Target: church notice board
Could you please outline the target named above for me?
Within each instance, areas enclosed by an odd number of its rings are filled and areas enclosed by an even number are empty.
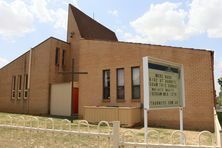
[[[184,83],[183,66],[182,64],[178,64],[167,61],[162,61],[164,60],[157,59],[150,57],[144,57],[143,60],[143,65],[144,87],[144,108],[147,109],[157,109],[178,108],[183,107],[185,106],[184,95]]]

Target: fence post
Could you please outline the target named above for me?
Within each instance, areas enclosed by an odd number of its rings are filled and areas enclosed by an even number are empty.
[[[219,137],[220,135],[219,139],[221,140],[219,142],[220,146],[219,144],[220,148],[222,148],[222,129],[221,131],[220,129],[219,134],[220,132]]]
[[[120,144],[120,132],[119,134],[120,130],[120,121],[114,121],[113,124],[113,126],[112,138],[113,142],[112,140],[113,148],[119,148]]]

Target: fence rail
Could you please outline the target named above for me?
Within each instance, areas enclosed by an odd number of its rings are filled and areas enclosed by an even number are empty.
[[[221,147],[213,146],[208,146],[192,145],[188,145],[172,144],[153,144],[143,143],[126,142],[122,143],[122,145],[127,146],[131,146],[131,147],[133,146],[137,148],[139,147],[143,147],[144,148],[144,147],[149,148],[219,148]]]
[[[222,141],[221,137],[222,138],[221,128],[217,115],[217,113],[214,107],[214,125],[215,131],[216,143],[217,145],[222,147],[221,139]]]
[[[163,143],[160,139],[161,136],[159,131],[155,130],[148,130],[147,132],[148,138],[146,144],[142,138],[138,139],[138,134],[131,130],[126,130],[122,131],[119,121],[115,121],[111,123],[104,121],[99,122],[98,125],[90,125],[86,120],[81,120],[77,123],[71,123],[68,119],[60,120],[59,122],[51,118],[43,119],[35,117],[13,116],[8,116],[7,120],[1,121],[0,119],[0,142],[2,147],[41,147],[65,147],[70,148],[81,147],[96,147],[107,148],[111,147],[115,148],[122,147],[126,148],[130,147],[137,148],[179,148],[221,148],[221,128],[217,116],[216,112],[214,109],[215,129],[215,141],[213,141],[213,134],[208,131],[201,131],[197,136],[199,142],[195,145],[187,144],[187,138],[185,133],[178,131],[173,131],[169,137],[169,143]],[[201,144],[201,139],[203,135],[207,136],[212,143],[211,145],[205,145]],[[181,141],[177,139],[182,135],[183,139],[184,140],[182,144],[176,142]],[[149,140],[152,136],[153,140]]]
[[[109,123],[105,121],[101,121],[97,126],[93,125],[90,125],[87,121],[83,120],[79,121],[77,124],[73,123],[66,119],[56,123],[53,119],[49,118],[45,120],[40,120],[37,118],[26,118],[22,116],[16,117],[9,116],[7,121],[1,121],[0,128],[0,142],[2,147],[44,147],[82,147],[102,147],[100,148],[107,147],[111,147],[112,143],[112,132]]]

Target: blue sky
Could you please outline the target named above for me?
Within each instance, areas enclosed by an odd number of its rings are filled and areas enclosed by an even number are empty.
[[[217,83],[217,78],[222,76],[222,50],[220,49],[222,46],[222,0],[210,0],[210,4],[208,0],[170,0],[166,1],[162,0],[139,0],[137,1],[121,0],[41,0],[0,0],[0,68],[6,64],[36,45],[50,36],[53,36],[61,39],[66,40],[66,27],[68,3],[70,3],[74,5],[90,16],[94,16],[95,19],[117,33],[118,40],[166,45],[184,47],[207,49],[215,51],[215,80],[217,93],[219,91],[219,87]]]

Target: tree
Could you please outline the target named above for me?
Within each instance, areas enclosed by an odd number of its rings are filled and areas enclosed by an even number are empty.
[[[222,77],[218,79],[218,82],[220,86],[220,89],[222,89]]]
[[[217,100],[220,106],[221,104],[222,106],[222,77],[218,79],[218,82],[220,86],[220,90],[218,99]]]

